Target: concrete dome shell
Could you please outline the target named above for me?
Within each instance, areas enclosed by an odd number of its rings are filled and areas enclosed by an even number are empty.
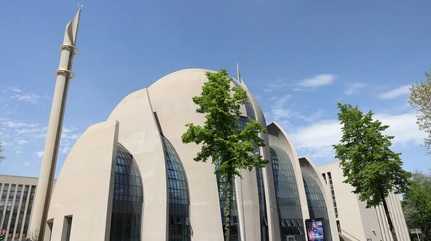
[[[207,79],[206,74],[208,72],[217,72],[213,70],[201,68],[187,68],[185,69],[181,69],[168,74],[162,77],[151,84],[148,87],[134,91],[128,95],[123,98],[115,107],[111,113],[108,118],[109,119],[113,112],[120,108],[124,102],[128,101],[128,99],[136,98],[136,96],[142,96],[146,99],[144,92],[148,92],[149,89],[162,90],[162,97],[167,97],[163,94],[168,94],[174,98],[177,94],[179,98],[187,95],[189,99],[200,94],[200,91],[203,84]],[[171,104],[181,105],[182,104],[175,101]],[[234,80],[231,84],[238,85]],[[151,97],[159,97],[152,94]]]
[[[192,97],[200,95],[202,91],[202,86],[207,79],[206,72],[216,72],[208,69],[195,68],[193,69],[182,69],[166,75],[156,81],[146,88],[135,91],[122,99],[109,116],[108,120],[119,120],[119,141],[134,154],[145,179],[148,173],[158,173],[158,177],[144,180],[144,187],[148,192],[154,185],[163,186],[164,193],[166,188],[163,159],[161,152],[157,147],[160,142],[151,140],[162,139],[154,133],[160,128],[161,134],[169,140],[175,149],[182,163],[187,176],[190,193],[190,216],[191,224],[195,230],[192,240],[223,240],[217,183],[213,167],[208,164],[197,163],[193,160],[200,147],[194,144],[184,144],[181,139],[181,135],[185,132],[187,123],[203,124],[204,116],[196,111],[197,106],[193,102]],[[259,214],[259,202],[257,198],[257,191],[256,176],[254,172],[241,180],[241,187],[243,196],[237,200],[244,200],[244,210],[238,210],[239,213],[245,212],[244,220],[242,228],[243,236],[247,236],[250,241],[254,241],[254,237],[260,237]],[[144,226],[146,235],[157,229]],[[150,158],[147,153],[159,153]],[[246,113],[245,106],[242,106],[242,113]],[[157,240],[155,233],[150,239]],[[161,203],[166,203],[164,196],[161,201]],[[153,210],[163,211],[159,208],[155,209],[153,205]],[[232,81],[232,85],[238,85],[238,83]],[[151,205],[147,200],[144,205]],[[163,229],[158,233],[166,233]],[[144,209],[144,215],[149,214]],[[159,184],[155,184],[156,179]]]
[[[175,148],[183,164],[187,176],[190,193],[190,216],[191,224],[196,231],[193,236],[193,240],[223,240],[222,222],[221,220],[217,182],[212,165],[195,162],[194,158],[199,150],[198,146],[194,144],[184,144],[181,139],[181,135],[186,131],[186,123],[202,124],[204,120],[204,115],[195,111],[197,107],[191,98],[200,95],[202,91],[202,86],[207,79],[206,72],[215,72],[207,69],[183,69],[167,75],[158,80],[148,87],[148,93],[152,108],[157,115],[163,135],[168,139]],[[258,226],[249,227],[250,232],[247,237],[258,236]],[[256,199],[253,203],[254,213],[258,214],[258,204]],[[251,187],[257,190],[257,186],[252,184],[245,184]],[[256,220],[255,216],[248,220]]]

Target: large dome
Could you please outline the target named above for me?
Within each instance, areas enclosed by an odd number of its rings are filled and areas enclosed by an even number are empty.
[[[188,123],[203,124],[204,115],[196,111],[197,107],[191,98],[201,94],[203,84],[207,81],[207,73],[215,71],[206,69],[183,69],[164,76],[146,88],[135,91],[123,98],[110,114],[106,121],[89,127],[73,147],[65,162],[55,188],[49,211],[49,220],[54,224],[51,229],[53,240],[59,240],[62,234],[62,226],[58,225],[64,219],[71,224],[71,240],[102,240],[119,241],[114,239],[119,236],[122,240],[139,241],[147,240],[160,241],[223,241],[223,218],[221,214],[222,194],[219,190],[219,180],[211,164],[193,161],[200,147],[195,144],[183,144],[181,137]],[[282,241],[293,235],[299,240],[304,236],[304,226],[301,222],[308,217],[308,212],[304,211],[307,206],[298,159],[296,153],[279,125],[273,124],[268,127],[268,132],[261,135],[266,145],[258,151],[270,163],[264,167],[241,171],[241,178],[235,178],[234,186],[235,194],[234,217],[230,224],[233,231],[232,241]],[[232,84],[242,87],[248,95],[248,100],[242,107],[242,115],[247,119],[255,119],[266,127],[265,118],[256,100],[243,81],[232,80]],[[287,192],[276,192],[275,187],[289,187],[297,193],[295,202],[283,203],[277,201]],[[271,144],[277,152],[277,157],[270,150]],[[297,210],[295,215],[289,214],[289,210]],[[82,200],[82,193],[90,197]],[[292,221],[296,226],[292,228]]]

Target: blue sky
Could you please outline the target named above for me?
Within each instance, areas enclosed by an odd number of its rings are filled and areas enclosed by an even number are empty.
[[[309,156],[319,165],[334,160],[331,145],[336,143],[339,135],[336,114],[336,102],[340,101],[358,105],[364,110],[372,109],[380,119],[391,126],[389,133],[395,135],[394,150],[401,152],[407,170],[427,170],[431,168],[430,155],[426,153],[422,145],[423,134],[415,126],[415,113],[407,103],[408,85],[424,79],[424,73],[431,69],[431,33],[429,29],[431,0],[404,1],[382,0],[347,1],[343,0],[323,1],[299,0],[204,0],[172,1],[160,0],[134,1],[32,1],[16,0],[3,2],[0,11],[0,44],[1,48],[0,61],[0,140],[4,145],[6,158],[0,163],[0,174],[27,175],[38,175],[60,47],[66,22],[72,17],[78,3],[84,4],[78,41],[79,53],[75,60],[75,77],[70,84],[58,170],[66,154],[76,139],[89,125],[104,120],[116,104],[131,91],[145,87],[165,74],[182,68],[199,67],[214,69],[224,68],[234,73],[236,62],[240,64],[242,74],[250,88],[259,100],[269,120],[278,121],[291,136],[299,154]]]

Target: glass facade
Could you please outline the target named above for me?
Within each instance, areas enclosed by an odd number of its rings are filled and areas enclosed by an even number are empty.
[[[270,150],[272,167],[273,169],[274,183],[279,212],[280,222],[280,228],[282,240],[286,240],[293,237],[297,241],[305,241],[305,237],[304,228],[298,189],[295,175],[291,161],[286,152],[276,147],[271,147]]]
[[[163,144],[166,163],[168,183],[167,184],[168,188],[169,212],[169,222],[168,226],[169,228],[168,241],[190,241],[189,208],[189,204],[188,187],[185,172],[181,162],[175,150],[169,141],[163,136]]]
[[[133,157],[123,146],[118,145],[114,172],[115,174],[114,183],[114,192],[112,214],[111,222],[110,239],[112,241],[141,241],[141,221],[143,201],[143,191],[141,177]]]
[[[314,219],[315,218],[323,218],[324,230],[326,236],[325,241],[332,241],[331,233],[328,214],[323,194],[317,181],[313,175],[308,170],[303,170],[302,174],[304,183],[310,218]]]
[[[0,180],[0,233],[4,234],[5,240],[20,240],[26,236],[31,212],[31,208],[34,196],[36,185],[29,185],[28,181],[23,181],[27,184],[19,183],[23,180],[18,179],[11,182],[17,182],[15,183],[2,183]],[[36,183],[36,179],[30,181]]]

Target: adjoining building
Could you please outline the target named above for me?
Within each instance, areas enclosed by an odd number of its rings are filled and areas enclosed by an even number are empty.
[[[393,241],[384,210],[383,205],[373,208],[366,208],[365,203],[359,200],[357,195],[353,193],[354,188],[350,185],[343,182],[345,179],[338,160],[336,162],[326,165],[320,167],[320,172],[325,181],[326,188],[330,190],[332,202],[335,211],[335,215],[338,231],[342,239],[348,241],[357,241],[361,240],[368,241]],[[408,230],[401,206],[400,195],[390,194],[386,199],[391,218],[392,218],[398,241],[410,241]]]
[[[124,98],[115,108],[106,121],[89,127],[76,142],[66,159],[56,182],[49,208],[45,240],[60,241],[88,240],[135,241],[223,241],[223,233],[219,181],[211,164],[193,161],[199,148],[196,144],[183,144],[181,137],[187,123],[203,123],[203,115],[197,112],[191,97],[201,95],[201,88],[206,79],[207,69],[184,69],[165,76],[148,87],[134,92]],[[275,122],[268,126],[268,132],[261,135],[267,145],[258,151],[269,163],[266,167],[242,172],[242,178],[235,178],[235,216],[231,224],[233,230],[232,241],[307,241],[306,221],[310,219],[323,220],[320,235],[324,235],[326,241],[338,241],[332,207],[325,196],[324,186],[316,176],[314,166],[301,164],[293,147],[282,130]],[[243,82],[232,81],[233,85],[241,86],[248,93],[248,101],[242,108],[242,122],[253,118],[266,127],[265,118],[256,101]]]
[[[0,176],[0,235],[4,236],[5,240],[21,240],[26,237],[31,213],[33,200],[37,182],[37,178],[30,177],[10,176]]]

